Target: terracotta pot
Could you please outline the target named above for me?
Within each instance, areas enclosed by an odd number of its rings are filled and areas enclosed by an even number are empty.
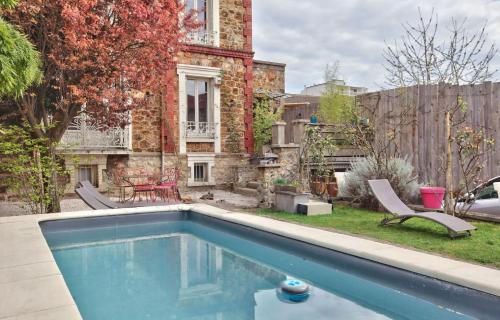
[[[319,185],[318,195],[322,195],[326,193],[327,191],[327,182],[325,181],[321,181],[320,180]]]
[[[316,195],[319,194],[320,190],[320,186],[321,182],[317,181],[312,181],[311,184],[311,192]]]
[[[335,182],[331,182],[327,184],[327,187],[328,195],[333,198],[338,196],[338,184]]]

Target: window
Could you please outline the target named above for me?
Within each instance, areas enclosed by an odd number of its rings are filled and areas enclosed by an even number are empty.
[[[187,150],[187,142],[208,143],[214,143],[214,153],[221,153],[221,148],[220,127],[219,123],[220,119],[220,97],[221,69],[212,67],[179,64],[177,67],[177,73],[179,77],[179,151],[183,155]],[[204,161],[194,161],[197,162],[206,162]]]
[[[203,25],[202,29],[207,31],[207,0],[187,0],[186,5],[186,9],[189,13],[191,10],[195,10],[198,13],[196,18],[197,22],[202,23]]]
[[[78,182],[89,181],[96,187],[98,187],[97,170],[98,172],[97,165],[82,165],[78,167]]]
[[[205,80],[187,79],[187,102],[188,106],[187,115],[187,120],[191,122],[208,122],[209,116],[209,80]]]
[[[208,164],[206,163],[195,163],[194,166],[194,182],[198,183],[199,182],[208,182]]]
[[[210,80],[204,79],[187,79],[186,87],[187,113],[187,120],[186,133],[188,138],[213,138],[215,133],[215,125],[213,122],[213,112],[212,108],[213,104],[213,98],[212,89],[210,84]]]
[[[194,11],[195,19],[201,26],[196,30],[190,31],[187,35],[187,40],[189,43],[196,44],[214,46],[218,47],[220,44],[219,30],[220,26],[219,15],[219,0],[185,0],[185,12],[188,13]]]

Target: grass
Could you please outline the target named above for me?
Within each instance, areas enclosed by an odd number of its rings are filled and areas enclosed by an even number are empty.
[[[417,218],[409,220],[403,224],[380,227],[379,223],[383,218],[385,214],[343,206],[337,206],[332,215],[316,216],[310,216],[266,210],[260,210],[257,214],[279,220],[357,235],[367,238],[393,243],[399,245],[449,257],[490,266],[500,269],[500,224],[481,222],[471,222],[478,229],[472,232],[472,237],[453,239],[448,238],[447,229],[436,223]]]

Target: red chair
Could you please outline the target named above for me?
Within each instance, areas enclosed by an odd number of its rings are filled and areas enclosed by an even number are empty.
[[[148,196],[154,203],[156,200],[156,184],[158,180],[152,175],[147,174],[145,171],[141,170],[138,175],[133,175],[128,177],[129,181],[134,180],[131,184],[133,188],[132,202],[134,202],[138,195],[140,202],[142,199],[140,194],[144,194],[147,202],[148,202]]]
[[[170,168],[165,170],[162,176],[161,176],[159,184],[155,186],[155,191],[159,194],[162,201],[170,202],[170,194],[172,194],[174,201],[180,201],[180,193],[178,187],[178,183],[180,172],[178,168]]]

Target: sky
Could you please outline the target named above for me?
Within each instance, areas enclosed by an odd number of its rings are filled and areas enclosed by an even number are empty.
[[[290,93],[298,93],[307,85],[323,83],[326,64],[340,63],[339,75],[351,85],[368,87],[371,91],[386,87],[382,53],[387,43],[392,43],[403,35],[403,24],[407,22],[412,24],[417,23],[419,6],[425,16],[429,16],[433,9],[437,12],[440,28],[444,35],[452,19],[467,19],[467,25],[471,30],[478,29],[487,22],[488,39],[500,46],[500,0],[329,0],[253,0],[253,22],[255,59],[286,63],[286,91]],[[492,68],[500,70],[500,52],[492,63]],[[500,73],[496,73],[493,80],[500,79]]]

